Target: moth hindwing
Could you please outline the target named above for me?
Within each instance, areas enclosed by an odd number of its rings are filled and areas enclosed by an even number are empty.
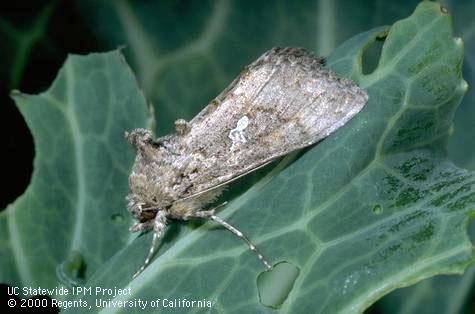
[[[189,122],[181,119],[175,122],[176,133],[154,140],[149,130],[137,129],[127,134],[128,141],[138,150],[129,179],[128,209],[136,221],[130,231],[143,231],[154,230],[153,243],[145,263],[139,272],[149,263],[158,240],[167,222],[172,219],[210,218],[245,240],[267,267],[271,267],[249,240],[233,226],[214,215],[214,210],[202,210],[205,206],[213,201],[221,192],[224,185],[287,153],[318,142],[343,125],[361,110],[367,102],[368,97],[365,91],[323,67],[320,60],[301,48],[273,48],[244,69],[240,75],[219,95]]]

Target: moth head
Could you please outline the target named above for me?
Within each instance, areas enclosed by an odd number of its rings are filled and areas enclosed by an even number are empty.
[[[126,138],[131,145],[136,149],[136,157],[129,176],[129,193],[127,197],[127,204],[128,210],[138,222],[143,222],[154,218],[157,212],[168,208],[174,199],[173,190],[173,186],[176,179],[176,172],[173,165],[173,156],[168,145],[168,138],[166,137],[154,140],[151,131],[146,129],[137,129],[126,133]]]
[[[169,171],[162,172],[164,166],[143,156],[141,153],[137,153],[136,159],[129,177],[129,193],[126,199],[128,210],[137,221],[142,222],[153,219],[158,211],[166,210],[172,201],[169,192],[171,188],[168,183],[172,180],[165,174]]]
[[[144,222],[155,218],[156,214],[160,208],[151,204],[147,204],[146,202],[142,202],[141,200],[136,198],[134,194],[129,194],[126,199],[127,199],[127,206],[128,210],[134,218],[139,222]]]

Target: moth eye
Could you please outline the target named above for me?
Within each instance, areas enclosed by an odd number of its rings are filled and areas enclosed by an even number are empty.
[[[155,141],[150,144],[153,146],[153,147],[159,149],[157,148],[165,147],[164,142],[160,141]]]

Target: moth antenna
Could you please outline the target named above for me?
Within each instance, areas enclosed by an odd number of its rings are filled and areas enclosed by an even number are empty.
[[[161,235],[166,225],[166,218],[167,212],[163,210],[159,210],[161,211],[158,211],[154,221],[153,234],[152,243],[148,254],[143,265],[140,268],[133,276],[133,278],[135,278],[149,265],[151,260],[155,253],[157,248],[157,242]]]
[[[150,142],[154,139],[153,138],[151,131],[147,129],[139,128],[129,132],[125,132],[125,137],[129,143],[130,144],[137,149],[141,148],[141,147],[145,146],[145,144]]]
[[[249,249],[253,251],[257,256],[259,260],[263,263],[267,270],[270,270],[272,267],[268,261],[265,258],[254,244],[240,231],[236,228],[219,217],[215,215],[210,215],[209,218],[224,227],[231,232],[244,241],[248,245]]]

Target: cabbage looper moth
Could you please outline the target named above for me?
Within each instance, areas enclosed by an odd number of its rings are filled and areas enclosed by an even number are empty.
[[[137,154],[129,179],[128,209],[136,221],[130,228],[131,232],[154,230],[152,244],[144,264],[134,276],[138,275],[149,263],[155,252],[158,240],[170,219],[187,220],[197,218],[206,218],[215,221],[245,241],[251,250],[255,252],[268,270],[272,267],[252,243],[236,228],[215,215],[215,209],[203,210],[206,205],[211,203],[222,191],[224,186],[234,180],[257,169],[279,157],[322,140],[334,131],[342,126],[363,108],[368,98],[366,92],[345,79],[322,67],[322,61],[301,48],[273,48],[243,70],[239,76],[195,117],[190,122],[180,119],[175,122],[176,133],[155,139],[149,130],[137,129],[125,134],[129,143],[135,147]]]

